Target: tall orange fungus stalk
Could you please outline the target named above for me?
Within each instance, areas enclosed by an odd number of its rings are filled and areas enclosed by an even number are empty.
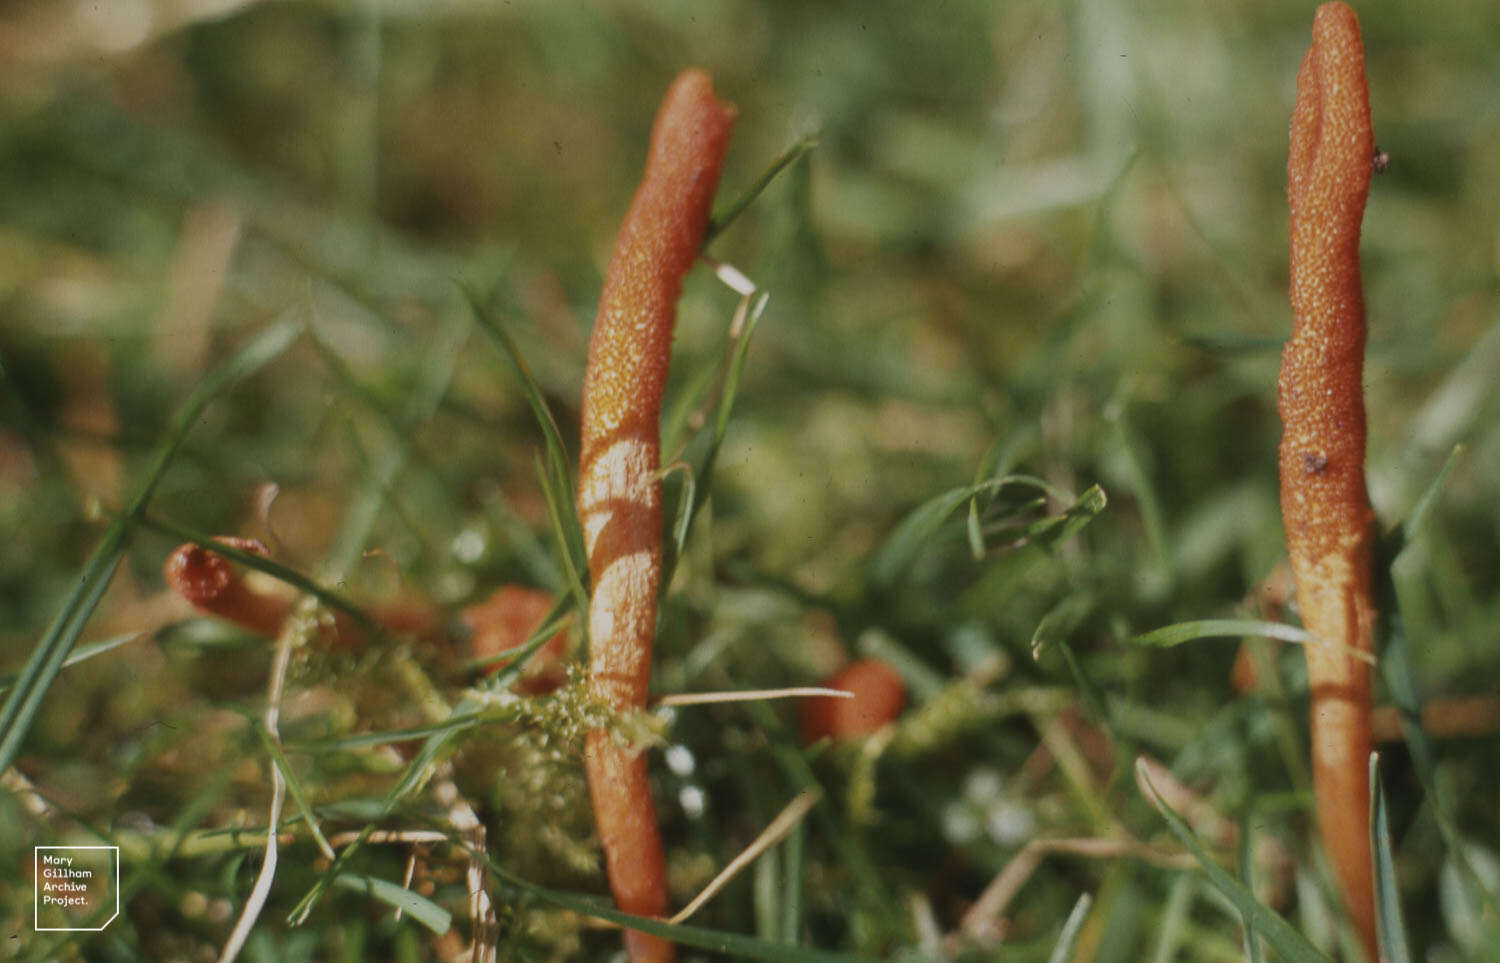
[[[1364,479],[1366,427],[1361,378],[1366,334],[1358,249],[1361,224],[1372,173],[1374,150],[1362,43],[1356,15],[1347,5],[1324,3],[1315,14],[1312,45],[1302,61],[1292,122],[1288,168],[1293,334],[1284,351],[1279,384],[1279,408],[1284,427],[1279,453],[1282,510],[1301,619],[1312,637],[1306,647],[1311,703],[1311,737],[1318,824],[1348,911],[1372,961],[1376,958],[1367,764],[1371,747],[1372,669],[1350,652],[1372,653],[1375,614],[1371,586],[1373,516]]]
[[[589,691],[592,698],[623,712],[646,706],[662,557],[659,419],[678,299],[684,276],[698,256],[734,120],[734,108],[716,98],[707,72],[691,68],[678,76],[666,93],[653,128],[645,173],[615,244],[592,336],[583,392],[578,508],[585,536],[591,582]],[[621,910],[658,917],[668,908],[665,862],[643,754],[602,730],[588,734],[586,749],[587,775],[611,888]],[[673,959],[671,942],[627,929],[626,946],[632,963]]]

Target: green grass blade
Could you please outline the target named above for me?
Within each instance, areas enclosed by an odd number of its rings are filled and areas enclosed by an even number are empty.
[[[1255,800],[1253,796],[1246,808],[1245,818],[1241,822],[1241,829],[1238,851],[1238,858],[1241,881],[1248,892],[1254,893],[1255,889],[1254,840],[1255,816]],[[1254,925],[1248,919],[1244,928],[1244,943],[1247,963],[1263,963],[1264,956],[1262,946]]]
[[[974,481],[977,486],[989,478],[998,478],[1008,475],[1026,452],[1035,446],[1039,435],[1035,427],[1028,424],[1014,431],[1004,439],[995,442],[982,459]],[[983,560],[986,548],[981,519],[993,501],[995,491],[977,493],[968,503],[967,532],[971,554],[976,562]]]
[[[543,432],[549,468],[567,481],[570,493],[576,486],[561,433],[541,390],[519,346],[507,327],[492,316],[476,293],[467,287],[459,286],[482,330],[498,345],[520,384],[524,396]]]
[[[102,596],[123,553],[126,540],[186,436],[207,404],[223,390],[274,360],[299,335],[301,325],[285,322],[273,325],[210,374],[194,390],[176,414],[151,459],[149,467],[126,511],[111,523],[56,616],[23,667],[0,712],[0,772],[11,766],[43,703],[46,694]]]
[[[1030,649],[1034,660],[1041,660],[1051,648],[1065,642],[1094,609],[1096,601],[1092,594],[1087,592],[1079,592],[1065,597],[1043,616],[1033,634]]]
[[[890,586],[908,566],[922,547],[960,505],[980,494],[1014,484],[1032,487],[1053,495],[1053,489],[1043,480],[1024,475],[1006,475],[945,491],[928,499],[907,514],[874,555],[870,570],[872,579],[878,584]]]
[[[789,147],[754,181],[748,189],[713,215],[705,233],[703,243],[705,247],[732,222],[746,210],[780,173],[818,145],[818,137],[805,138]]]
[[[347,845],[287,916],[288,923],[295,926],[304,922],[327,888],[340,877],[345,866],[361,848],[378,821],[389,815],[405,797],[426,782],[439,755],[456,733],[470,726],[459,724],[480,721],[484,706],[475,699],[466,696],[453,708],[447,721],[451,725],[427,737],[422,747],[410,761],[397,783],[382,800],[378,811],[353,842]]]
[[[681,924],[675,925],[656,919],[637,916],[621,912],[597,897],[556,890],[537,885],[510,872],[489,859],[490,869],[505,882],[549,903],[676,942],[683,945],[726,954],[736,958],[773,961],[780,963],[873,963],[873,958],[850,954],[797,947],[747,936]]]
[[[336,858],[336,854],[323,833],[302,789],[300,780],[288,762],[280,746],[260,720],[251,718],[252,727],[262,747],[270,756],[282,775],[290,795],[322,854],[330,860]]]
[[[1383,960],[1389,963],[1411,963],[1410,946],[1400,905],[1400,897],[1388,823],[1387,806],[1379,774],[1379,753],[1371,753],[1369,764],[1372,845],[1379,944]]]
[[[572,610],[572,604],[567,598],[556,601],[538,626],[521,645],[505,652],[469,663],[469,668],[482,670],[502,660],[508,660],[507,664],[485,686],[493,691],[507,688],[519,678],[527,663],[562,627]]]
[[[361,557],[371,533],[396,480],[406,468],[412,452],[407,435],[418,426],[430,419],[446,394],[463,345],[469,334],[469,326],[465,314],[456,311],[431,341],[411,390],[397,418],[398,430],[391,433],[390,443],[363,475],[329,555],[327,569],[335,580],[344,579]]]
[[[1400,712],[1402,733],[1409,750],[1414,770],[1430,804],[1435,822],[1449,855],[1457,868],[1457,881],[1468,890],[1468,898],[1476,905],[1485,906],[1488,912],[1495,913],[1494,902],[1469,863],[1465,846],[1452,807],[1439,776],[1434,748],[1421,721],[1421,698],[1410,654],[1410,641],[1400,614],[1401,578],[1396,576],[1398,612],[1395,617],[1384,620],[1385,641],[1379,665],[1392,701]]]
[[[1138,783],[1146,790],[1145,794],[1165,819],[1171,831],[1198,860],[1207,879],[1239,911],[1247,926],[1253,925],[1286,963],[1330,963],[1329,958],[1320,952],[1304,937],[1282,918],[1255,898],[1253,894],[1210,858],[1186,823],[1169,807],[1154,787],[1142,762],[1138,760],[1136,770]]]
[[[181,542],[190,542],[247,568],[262,572],[315,598],[321,603],[348,615],[373,637],[381,637],[385,630],[372,616],[340,594],[322,586],[306,575],[261,555],[221,543],[211,536],[170,520],[144,514],[139,520],[140,526],[169,536]]]
[[[665,593],[670,585],[693,522],[707,498],[719,451],[727,434],[730,417],[748,355],[749,346],[760,319],[765,297],[763,292],[746,317],[743,329],[735,338],[723,376],[723,384],[712,419],[713,431],[705,436],[700,434],[683,459],[686,467],[672,543],[664,557],[659,591]]]
[[[673,561],[681,559],[689,532],[692,519],[698,507],[696,497],[697,486],[690,466],[683,462],[676,465],[676,470],[680,470],[682,477],[681,495],[678,500],[678,511],[671,530],[671,542],[667,549]],[[668,567],[660,590],[666,592],[666,585],[670,583],[672,569]]]
[[[783,876],[780,896],[781,902],[780,940],[787,945],[796,945],[800,943],[803,916],[804,896],[805,846],[805,825],[799,822],[791,831],[781,847]]]
[[[61,668],[67,668],[119,647],[142,636],[142,632],[129,632],[74,648],[62,664]],[[17,674],[8,673],[0,676],[0,694],[6,691],[16,682]]]
[[[1033,543],[1045,548],[1065,541],[1077,534],[1107,507],[1108,499],[1103,489],[1097,483],[1085,491],[1061,514],[1039,520],[1025,527],[1025,534]]]
[[[1310,637],[1305,630],[1287,624],[1256,620],[1234,619],[1213,619],[1177,623],[1136,636],[1131,640],[1134,644],[1151,647],[1172,647],[1203,638],[1259,636],[1291,642],[1306,643]]]
[[[589,590],[586,586],[587,564],[576,514],[571,499],[565,502],[559,485],[552,484],[545,466],[539,455],[535,462],[535,468],[544,496],[544,500],[556,545],[555,550],[562,561],[568,589],[579,612],[587,613],[589,604]],[[573,532],[579,532],[575,548]]]
[[[63,607],[24,666],[0,713],[0,772],[10,766],[19,750],[20,744],[32,724],[44,698],[67,656],[108,585],[113,572],[123,555],[127,521],[123,517],[113,522],[64,603]]]
[[[335,885],[340,888],[364,893],[408,915],[437,935],[444,935],[451,927],[451,913],[424,897],[411,890],[381,878],[362,875],[344,874],[337,879]]]
[[[1411,540],[1419,535],[1424,530],[1455,467],[1464,450],[1464,445],[1455,445],[1444,462],[1440,470],[1419,497],[1406,521],[1402,524],[1400,530],[1403,543]]]
[[[517,379],[523,394],[543,434],[544,448],[544,464],[539,471],[549,511],[572,587],[581,609],[587,609],[587,592],[579,573],[587,556],[580,524],[574,509],[576,485],[569,456],[557,423],[525,358],[509,329],[491,314],[473,290],[459,286],[482,330],[498,345]]]
[[[1065,922],[1058,939],[1048,959],[1048,963],[1064,963],[1071,958],[1082,928],[1092,904],[1092,896],[1086,892],[1079,897]]]
[[[1157,941],[1150,963],[1171,963],[1178,958],[1178,951],[1181,946],[1194,900],[1196,881],[1191,873],[1184,872],[1177,875],[1173,882],[1161,920],[1157,928]]]
[[[288,743],[288,747],[297,752],[310,754],[347,751],[422,739],[435,735],[452,733],[468,729],[504,717],[487,714],[482,716],[475,714],[438,723],[395,730],[384,730],[306,742]]]

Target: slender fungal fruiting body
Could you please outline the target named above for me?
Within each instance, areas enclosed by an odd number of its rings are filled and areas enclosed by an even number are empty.
[[[1362,43],[1356,14],[1343,3],[1326,3],[1316,11],[1312,43],[1299,72],[1288,165],[1293,333],[1284,350],[1279,385],[1279,408],[1284,427],[1279,454],[1282,511],[1302,622],[1312,637],[1306,647],[1311,704],[1311,741],[1319,829],[1342,888],[1343,899],[1371,960],[1376,958],[1367,765],[1371,747],[1371,666],[1350,654],[1372,652],[1375,615],[1371,587],[1373,517],[1364,477],[1366,433],[1362,372],[1366,333],[1358,250],[1362,218],[1372,173],[1374,151]]]
[[[621,230],[610,262],[591,341],[583,394],[578,509],[584,531],[591,580],[589,692],[593,699],[622,711],[642,709],[646,703],[662,556],[659,418],[682,279],[699,254],[734,119],[734,109],[716,98],[708,74],[693,68],[679,75],[666,94],[653,128],[645,173]],[[609,879],[617,904],[628,913],[660,917],[668,907],[665,864],[644,755],[606,731],[594,731],[587,738],[586,768]],[[632,963],[673,959],[671,942],[627,929],[626,946]]]

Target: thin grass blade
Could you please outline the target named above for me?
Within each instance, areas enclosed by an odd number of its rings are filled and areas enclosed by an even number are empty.
[[[805,138],[789,147],[752,183],[748,189],[713,215],[706,230],[703,243],[705,247],[732,222],[749,207],[779,174],[817,146],[819,142],[817,136]]]
[[[1167,804],[1156,790],[1142,761],[1138,760],[1136,767],[1137,779],[1145,794],[1165,819],[1171,831],[1199,862],[1205,875],[1214,888],[1234,905],[1248,926],[1253,925],[1286,963],[1332,963],[1329,959],[1276,913],[1256,899],[1254,895],[1210,858],[1186,823]]]
[[[1411,963],[1410,947],[1400,903],[1400,897],[1388,823],[1387,806],[1379,776],[1379,753],[1371,753],[1368,766],[1371,798],[1371,826],[1375,881],[1378,934],[1382,957],[1388,963]]]
[[[339,877],[334,884],[340,888],[364,893],[410,916],[435,934],[442,936],[451,928],[451,913],[415,892],[384,879],[370,876],[346,874]]]
[[[778,963],[873,963],[874,958],[850,954],[803,948],[742,935],[682,924],[670,924],[658,919],[636,916],[621,912],[595,897],[542,887],[511,873],[487,857],[491,870],[506,883],[523,890],[545,902],[667,939],[683,945],[721,953],[737,958],[771,961]]]
[[[1092,895],[1086,892],[1079,897],[1065,922],[1057,942],[1048,958],[1048,963],[1064,963],[1072,957],[1079,936],[1092,904]]]
[[[146,473],[125,512],[111,523],[58,613],[26,663],[0,711],[0,772],[11,766],[55,678],[101,598],[124,551],[125,542],[188,433],[208,403],[223,390],[274,360],[301,333],[301,325],[284,321],[272,326],[202,380],[177,412],[152,457]]]
[[[1210,619],[1178,623],[1135,636],[1131,641],[1136,645],[1167,648],[1204,638],[1260,636],[1295,643],[1306,643],[1310,637],[1306,631],[1298,627],[1285,624],[1265,621],[1241,619]]]

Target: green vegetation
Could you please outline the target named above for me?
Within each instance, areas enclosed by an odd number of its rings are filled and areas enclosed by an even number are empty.
[[[1308,41],[1313,4],[1156,2],[570,4],[353,0],[271,3],[20,1],[0,10],[0,860],[0,959],[212,960],[226,944],[260,872],[275,767],[285,785],[278,867],[242,960],[452,959],[471,934],[464,806],[480,818],[501,960],[607,959],[619,946],[598,860],[580,759],[582,731],[605,722],[649,743],[674,892],[681,907],[805,789],[821,795],[806,819],[675,933],[685,958],[1136,961],[1331,958],[1342,952],[1331,886],[1312,835],[1301,636],[1286,600],[1276,467],[1275,371],[1289,324],[1284,166],[1296,68]],[[1500,632],[1500,100],[1500,6],[1360,2],[1377,142],[1392,160],[1373,187],[1364,227],[1371,495],[1382,526],[1379,705],[1390,708],[1375,797],[1378,878],[1391,959],[1472,960],[1500,945]],[[650,718],[608,720],[573,681],[548,696],[509,696],[520,666],[477,675],[455,616],[504,582],[543,587],[561,601],[527,652],[535,653],[587,592],[572,497],[581,377],[604,264],[641,169],[651,117],[671,76],[696,63],[741,110],[707,253],[750,276],[769,301],[731,337],[738,297],[701,264],[687,280],[663,422],[671,583],[663,599],[654,692],[665,694],[812,685],[852,657],[883,657],[908,683],[908,709],[894,729],[862,742],[802,747],[790,701],[678,706]],[[273,557],[235,556],[309,598],[279,644],[194,612],[164,591],[160,566],[179,541],[224,533],[262,539]],[[120,845],[122,915],[100,934],[32,930],[33,846]],[[374,625],[395,600],[432,602],[446,625],[426,637]],[[315,628],[338,612],[371,631],[362,649],[328,652]],[[276,736],[265,720],[279,655],[285,663]]]

